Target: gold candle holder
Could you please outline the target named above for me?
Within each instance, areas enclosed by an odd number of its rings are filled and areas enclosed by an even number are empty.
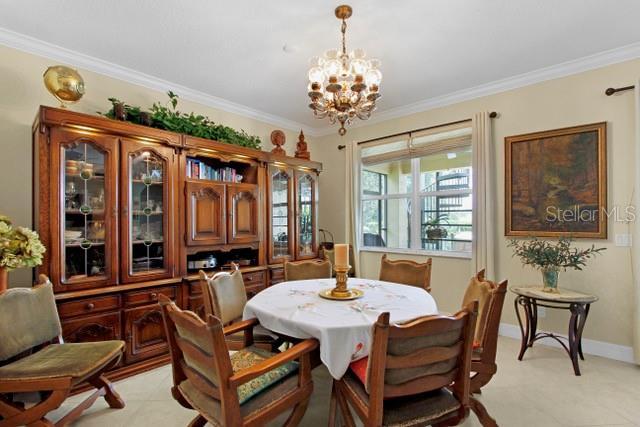
[[[350,300],[362,297],[363,295],[363,291],[358,289],[348,289],[347,283],[348,281],[348,273],[352,266],[335,266],[334,269],[336,273],[336,284],[334,288],[327,289],[320,291],[319,295],[324,298],[335,300]]]

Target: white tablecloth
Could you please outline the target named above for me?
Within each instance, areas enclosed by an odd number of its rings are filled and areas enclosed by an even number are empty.
[[[368,355],[372,338],[372,326],[382,312],[389,312],[391,323],[403,322],[420,316],[437,314],[437,307],[435,301],[429,293],[420,288],[367,279],[349,278],[348,286],[364,290],[363,298],[350,301],[334,301],[321,298],[318,294],[319,290],[335,286],[335,279],[324,279],[284,282],[270,287],[254,296],[245,306],[243,319],[257,318],[262,326],[275,332],[296,338],[315,338],[319,340],[321,360],[327,367],[333,377],[338,379],[343,376],[351,362]]]

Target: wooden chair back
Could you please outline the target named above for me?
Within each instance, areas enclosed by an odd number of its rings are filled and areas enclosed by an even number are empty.
[[[381,313],[373,329],[373,341],[369,359],[366,388],[370,395],[370,408],[381,411],[383,399],[414,395],[451,386],[453,394],[463,407],[468,409],[470,389],[469,378],[473,336],[477,313],[477,303],[473,303],[452,316],[425,316],[400,325],[389,326],[389,313]]]
[[[233,401],[238,405],[237,394],[229,388],[229,379],[233,374],[232,366],[224,336],[222,322],[214,316],[207,316],[207,322],[202,321],[194,312],[180,310],[168,297],[160,294],[159,298],[169,344],[172,364],[174,389],[174,397],[176,388],[187,379],[204,395],[217,400],[225,400],[225,397]]]
[[[381,258],[381,264],[379,280],[384,281],[391,282],[420,287],[430,292],[431,288],[430,284],[431,280],[432,258],[428,258],[426,262],[420,263],[409,260],[389,260],[386,253]]]
[[[220,272],[208,277],[204,271],[200,271],[200,281],[203,294],[203,299],[205,315],[211,315],[220,319],[224,325],[228,325],[233,321],[242,317],[242,314],[247,301],[246,291],[242,275],[236,265],[235,269],[232,273],[224,272]]]
[[[285,261],[284,266],[284,281],[302,280],[319,279],[332,278],[332,264],[327,260],[310,260],[306,261],[291,262]]]
[[[506,292],[509,281],[505,280],[498,284],[485,278],[485,270],[482,270],[472,277],[464,295],[462,304],[463,308],[473,301],[478,301],[478,318],[474,340],[474,347],[487,355],[494,361],[497,347],[497,343],[500,320]]]
[[[0,342],[0,362],[11,358],[33,348],[61,337],[61,326],[55,302],[52,284],[46,276],[41,275],[39,284],[31,288],[12,288],[0,293]]]

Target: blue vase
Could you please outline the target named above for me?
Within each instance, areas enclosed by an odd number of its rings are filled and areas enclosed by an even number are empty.
[[[543,289],[545,292],[556,293],[558,292],[558,280],[559,270],[556,268],[547,268],[542,270],[544,288]]]

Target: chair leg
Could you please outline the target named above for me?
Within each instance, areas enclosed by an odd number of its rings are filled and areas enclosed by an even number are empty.
[[[45,426],[49,427],[54,425],[50,421],[45,418],[46,414],[51,411],[58,408],[64,401],[68,394],[69,390],[56,390],[49,394],[47,398],[33,406],[26,409],[17,404],[10,402],[0,394],[0,416],[3,418],[0,421],[0,427],[11,427],[21,425],[33,426],[36,427]]]
[[[298,426],[306,411],[309,402],[309,398],[307,398],[295,405],[290,415],[286,421],[283,426],[286,427],[294,427]]]
[[[337,419],[337,405],[336,388],[335,381],[333,381],[332,386],[332,390],[330,399],[329,418],[328,427],[335,427]]]
[[[498,426],[496,422],[488,413],[484,405],[478,400],[472,396],[470,399],[470,407],[477,417],[483,427],[496,427]]]
[[[125,407],[125,403],[118,393],[115,390],[112,383],[103,375],[98,376],[89,380],[90,384],[91,384],[99,390],[104,388],[104,398],[111,408],[117,409],[121,409]]]
[[[189,424],[188,427],[203,427],[206,425],[207,421],[202,415],[198,414]]]
[[[351,413],[347,402],[340,390],[340,386],[336,383],[336,397],[344,426],[349,427],[355,427],[355,423]]]

